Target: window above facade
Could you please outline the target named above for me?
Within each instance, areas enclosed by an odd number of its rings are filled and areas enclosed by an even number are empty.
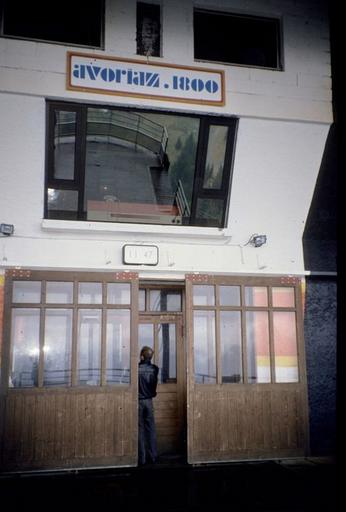
[[[47,173],[46,190],[46,218],[54,219],[138,223],[169,225],[188,225],[214,227],[224,227],[226,220],[237,119],[205,116],[169,114],[163,113],[64,103],[48,103]]]
[[[85,2],[78,0],[73,2],[62,0],[52,6],[49,2],[20,2],[9,0],[2,0],[0,6],[1,36],[42,41],[100,48],[103,44],[104,6],[104,0],[98,0],[91,2]]]
[[[280,20],[275,19],[196,9],[194,13],[194,59],[257,67],[275,69],[281,69],[280,40]]]

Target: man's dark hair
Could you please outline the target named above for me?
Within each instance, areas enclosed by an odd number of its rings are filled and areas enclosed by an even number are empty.
[[[150,347],[146,346],[142,347],[142,348],[139,356],[145,360],[149,361],[152,359],[154,352]]]

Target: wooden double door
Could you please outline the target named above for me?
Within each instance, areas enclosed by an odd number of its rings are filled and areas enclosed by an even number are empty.
[[[157,396],[153,399],[157,432],[158,452],[159,456],[183,455],[185,449],[185,421],[186,391],[184,365],[183,334],[182,314],[160,314],[158,315],[141,315],[139,319],[138,339],[139,351],[144,346],[150,346],[154,351],[153,361],[159,368],[159,380],[157,390]]]

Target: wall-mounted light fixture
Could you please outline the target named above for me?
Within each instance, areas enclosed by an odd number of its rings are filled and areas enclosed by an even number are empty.
[[[9,236],[13,234],[14,232],[14,225],[1,223],[0,226],[0,233],[4,235]]]
[[[250,244],[254,246],[255,247],[259,247],[266,243],[267,241],[267,236],[265,235],[252,234],[250,238],[246,245]]]

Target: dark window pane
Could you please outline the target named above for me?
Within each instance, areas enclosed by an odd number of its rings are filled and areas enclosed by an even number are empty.
[[[150,298],[150,311],[181,311],[181,291],[163,290],[150,290],[149,294]]]
[[[69,218],[76,218],[77,213],[78,209],[78,191],[70,190],[61,190],[50,188],[48,188],[48,217],[56,218],[63,217],[65,214]]]
[[[49,2],[18,2],[10,0],[4,1],[3,31],[3,35],[14,36],[29,39],[34,39],[87,46],[100,47],[101,43],[103,16],[103,0],[95,0],[92,2],[86,2],[82,0],[76,0],[72,2],[65,0],[60,0],[54,6],[54,10]]]
[[[192,192],[195,168],[195,160],[199,128],[199,120],[181,116],[140,113],[106,109],[88,108],[84,207],[87,220],[160,224],[189,224]]]
[[[160,33],[161,29],[160,22],[160,6],[156,5],[139,2],[137,4],[137,54],[149,56],[160,56]]]
[[[158,335],[158,343],[159,361],[158,359],[159,373],[158,379],[160,383],[170,382],[176,382],[176,326],[172,323],[159,324]]]
[[[76,112],[56,110],[54,112],[54,179],[74,180],[75,156],[76,128]]]
[[[139,311],[145,311],[146,307],[146,290],[140,289],[139,292]]]
[[[228,126],[216,125],[211,125],[209,129],[209,136],[206,161],[205,166],[203,188],[208,189],[220,189],[222,184],[223,173],[228,131]]]
[[[280,68],[279,53],[279,20],[273,19],[214,12],[210,11],[195,10],[194,17],[194,37],[195,59],[215,61],[259,67]]]
[[[213,199],[198,199],[197,203],[196,218],[196,224],[201,225],[218,227],[222,227],[222,221],[224,214],[224,200],[222,200],[211,198]]]

